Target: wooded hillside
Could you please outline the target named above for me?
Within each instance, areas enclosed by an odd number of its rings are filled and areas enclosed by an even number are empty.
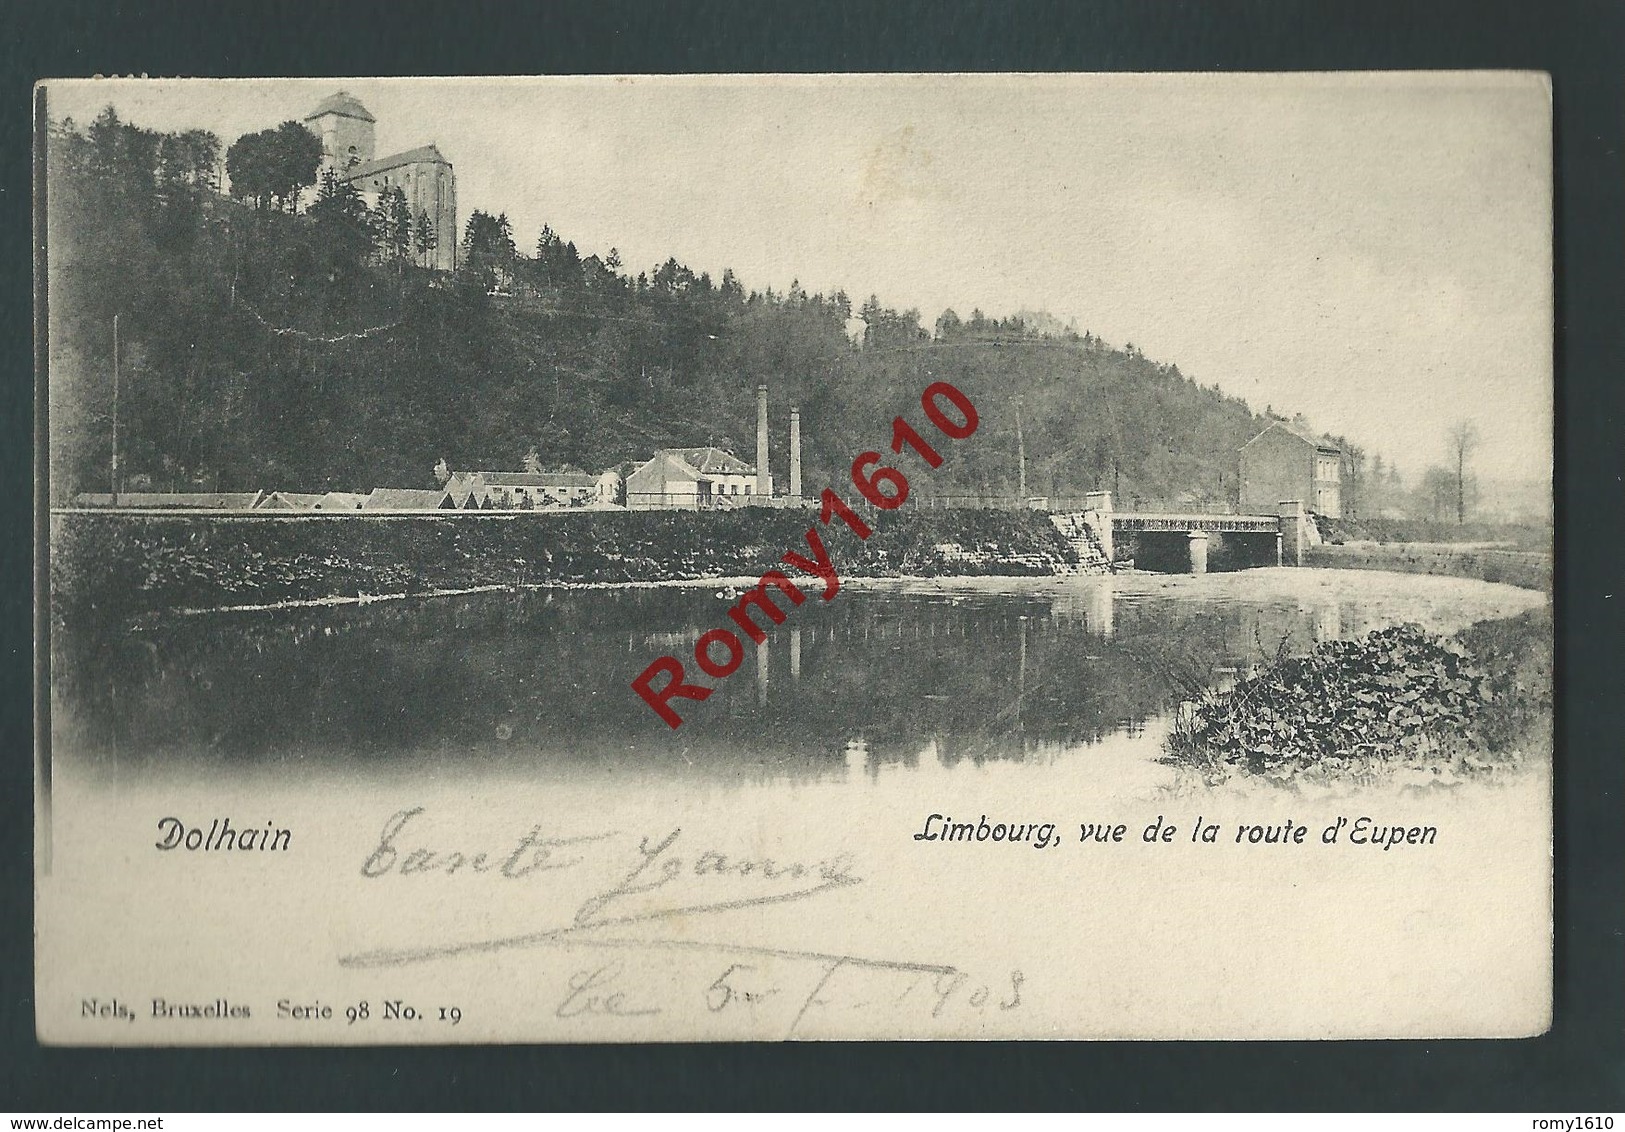
[[[434,467],[516,469],[533,450],[543,466],[597,470],[644,458],[657,446],[719,445],[754,459],[754,386],[769,384],[774,476],[786,482],[788,408],[802,408],[806,490],[845,482],[853,455],[886,446],[894,413],[919,421],[918,394],[932,379],[951,380],[975,400],[983,424],[972,438],[950,444],[941,470],[910,475],[918,496],[1016,496],[1016,400],[1020,398],[1029,494],[1068,496],[1114,488],[1122,506],[1217,504],[1235,499],[1236,449],[1265,424],[1241,401],[1194,383],[1174,367],[1034,316],[999,320],[944,312],[928,332],[916,311],[892,311],[874,297],[854,311],[849,296],[749,290],[728,271],[718,281],[671,261],[636,273],[611,249],[588,256],[548,228],[523,252],[504,215],[470,215],[455,275],[426,271],[412,219],[387,197],[375,210],[342,184],[322,183],[306,208],[264,191],[231,200],[211,182],[221,143],[202,131],[164,136],[121,122],[110,108],[85,130],[65,121],[52,128],[48,156],[53,499],[108,487],[111,446],[113,316],[121,316],[120,461],[125,487],[321,490],[434,486]],[[854,314],[868,325],[862,346],[848,335]]]

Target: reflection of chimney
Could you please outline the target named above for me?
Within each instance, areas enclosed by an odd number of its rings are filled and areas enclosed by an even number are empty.
[[[771,479],[769,470],[767,388],[764,383],[757,386],[757,452],[756,457],[757,479],[757,495],[771,495]]]
[[[790,450],[789,493],[792,499],[799,500],[802,492],[801,479],[801,444],[799,408],[793,406],[790,412]]]

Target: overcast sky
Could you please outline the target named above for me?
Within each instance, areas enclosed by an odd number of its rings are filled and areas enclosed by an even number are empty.
[[[1471,418],[1483,438],[1477,469],[1486,478],[1548,476],[1551,463],[1550,97],[1543,81],[1529,75],[1475,74],[1220,76],[984,76],[467,80],[83,81],[48,87],[49,114],[86,121],[110,101],[125,119],[158,129],[210,128],[228,144],[240,134],[306,115],[321,97],[344,88],[376,115],[379,156],[434,141],[456,168],[460,222],[473,208],[509,214],[521,249],[530,253],[544,221],[586,254],[617,247],[634,274],[671,256],[716,278],[731,266],[748,288],[802,286],[921,309],[928,326],[944,307],[999,315],[1040,308],[1244,398],[1255,408],[1304,413],[1318,429],[1345,434],[1414,474],[1443,457],[1445,432],[1456,419]]]

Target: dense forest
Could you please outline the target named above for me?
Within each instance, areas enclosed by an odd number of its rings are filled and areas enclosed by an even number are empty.
[[[606,468],[644,459],[655,447],[715,444],[754,458],[754,386],[770,386],[773,473],[786,482],[788,408],[802,409],[806,489],[843,481],[856,453],[886,446],[894,413],[918,414],[918,392],[933,379],[951,380],[975,401],[983,424],[973,438],[953,444],[940,471],[912,476],[917,496],[1015,497],[1024,459],[1028,494],[1066,497],[1112,488],[1123,505],[1224,505],[1236,496],[1236,451],[1267,419],[1128,345],[1118,348],[1043,315],[999,318],[945,311],[926,328],[919,313],[834,294],[749,289],[728,270],[718,280],[671,260],[641,271],[623,265],[615,249],[588,255],[547,227],[524,249],[505,215],[469,215],[454,274],[426,270],[425,230],[395,195],[370,205],[342,182],[316,176],[319,154],[286,125],[239,139],[227,150],[233,195],[219,191],[220,140],[202,130],[163,135],[122,121],[110,106],[92,124],[54,123],[47,155],[53,499],[108,488],[112,449],[114,316],[119,316],[119,465],[125,490],[313,490],[435,486],[434,468]]]

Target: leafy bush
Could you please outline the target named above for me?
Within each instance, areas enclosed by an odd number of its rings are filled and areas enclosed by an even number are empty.
[[[1492,765],[1474,752],[1491,750],[1479,727],[1491,708],[1517,689],[1504,665],[1490,670],[1460,641],[1439,637],[1409,624],[1377,631],[1356,640],[1326,642],[1303,658],[1280,659],[1228,691],[1209,691],[1183,709],[1168,746],[1169,761],[1197,769],[1211,782],[1238,772],[1289,780],[1309,771],[1328,777],[1357,777],[1388,768],[1483,770]],[[1502,722],[1503,740],[1512,733]]]

